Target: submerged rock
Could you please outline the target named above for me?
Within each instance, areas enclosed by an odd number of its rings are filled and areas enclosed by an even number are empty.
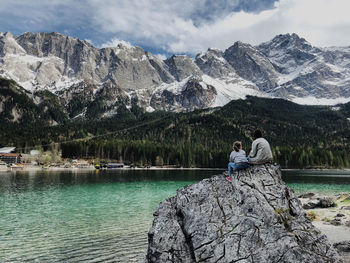
[[[307,193],[305,193],[298,196],[298,198],[311,198],[315,196],[315,194],[311,192]]]
[[[341,219],[337,218],[336,218],[332,220],[331,219],[330,224],[336,226],[340,226],[341,224]]]
[[[149,233],[149,244],[146,258],[147,262],[257,262],[262,263],[269,262],[342,262],[337,253],[327,240],[326,236],[320,233],[307,218],[300,202],[292,190],[287,187],[282,180],[279,166],[269,165],[259,165],[239,172],[233,175],[232,183],[228,182],[222,174],[179,189],[176,196],[169,198],[161,203],[154,214],[154,221]]]

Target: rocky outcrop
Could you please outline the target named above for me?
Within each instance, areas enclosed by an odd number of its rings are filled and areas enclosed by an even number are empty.
[[[3,127],[7,125],[15,123],[21,127],[28,124],[33,125],[34,122],[37,126],[44,125],[55,125],[60,122],[61,123],[66,120],[66,112],[64,108],[57,99],[57,97],[48,91],[43,91],[32,94],[18,85],[13,81],[5,79],[0,77],[0,122]],[[7,129],[11,132],[13,129]]]
[[[307,218],[300,202],[292,190],[287,187],[282,180],[279,166],[271,165],[259,165],[237,173],[233,175],[232,183],[228,182],[222,174],[178,190],[176,196],[170,198],[161,203],[154,214],[155,218],[149,233],[149,246],[146,258],[148,262],[263,262],[342,262],[337,253],[327,240],[326,236],[320,233]]]

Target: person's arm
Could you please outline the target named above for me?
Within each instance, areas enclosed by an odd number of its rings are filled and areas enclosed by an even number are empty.
[[[250,152],[248,157],[250,158],[254,158],[256,156],[257,152],[257,144],[256,139],[254,142],[253,140],[252,147],[252,148]]]
[[[234,152],[232,151],[229,158],[229,162],[234,162],[234,155],[233,157]]]

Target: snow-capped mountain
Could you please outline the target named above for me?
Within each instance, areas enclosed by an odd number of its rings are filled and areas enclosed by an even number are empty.
[[[350,93],[350,73],[349,69],[350,57],[350,48],[335,47],[331,48],[320,48],[314,47],[304,39],[295,34],[290,35],[278,35],[270,41],[262,44],[257,47],[275,66],[278,76],[278,85],[268,93],[278,97],[285,97],[299,103],[308,104],[323,104],[349,101]]]
[[[270,41],[255,47],[249,44],[237,42],[225,50],[209,48],[207,52],[198,54],[194,59],[184,55],[175,55],[163,61],[139,47],[131,47],[120,44],[116,47],[99,49],[87,42],[57,33],[26,33],[16,37],[8,33],[0,33],[0,77],[11,79],[32,93],[42,90],[48,90],[55,94],[67,109],[71,118],[89,113],[90,108],[97,105],[101,116],[109,116],[115,114],[121,102],[129,107],[134,103],[148,110],[160,109],[174,111],[221,106],[235,99],[243,98],[247,95],[279,97],[306,104],[332,104],[350,101],[350,47],[317,48],[295,34],[278,35]]]

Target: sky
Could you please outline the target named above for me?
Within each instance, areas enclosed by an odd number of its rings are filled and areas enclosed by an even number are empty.
[[[57,32],[88,41],[97,47],[115,46],[120,42],[140,47],[164,58],[173,54],[182,54],[195,55],[206,50],[210,47],[224,50],[237,41],[241,41],[255,45],[268,41],[278,34],[295,33],[304,38],[313,45],[318,47],[335,46],[350,46],[350,40],[350,0],[345,0],[0,0],[0,32],[10,32],[15,35],[19,35],[25,32]]]

